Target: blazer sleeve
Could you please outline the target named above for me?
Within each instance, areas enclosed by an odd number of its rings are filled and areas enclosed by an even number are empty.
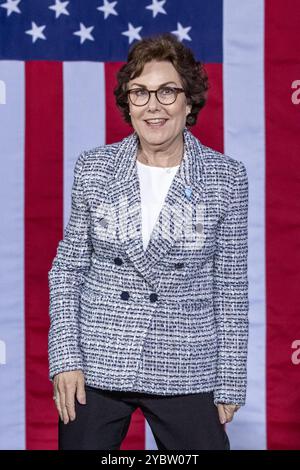
[[[238,162],[235,179],[232,192],[226,212],[219,224],[217,234],[217,248],[214,258],[214,308],[218,342],[218,356],[216,382],[214,393],[214,404],[221,403],[244,405],[246,398],[247,372],[248,326],[248,312],[249,308],[248,289],[248,271],[247,267],[248,261],[248,179],[245,166],[242,162]]]
[[[85,155],[83,151],[77,159],[75,164],[74,175],[71,197],[71,212],[69,220],[64,232],[64,237],[58,244],[56,255],[52,262],[52,266],[48,274],[50,308],[49,306],[50,324],[48,339],[49,377],[52,382],[55,374],[66,371],[84,369],[79,344],[79,337],[78,318],[81,286],[85,275],[89,269],[91,259],[92,247],[90,232],[90,223],[89,210],[84,197],[82,182],[82,175]]]

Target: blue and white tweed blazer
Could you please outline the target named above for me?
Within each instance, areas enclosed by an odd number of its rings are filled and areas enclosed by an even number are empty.
[[[184,394],[213,391],[215,404],[222,402],[244,405],[246,396],[248,332],[248,279],[247,268],[248,246],[248,177],[243,163],[203,145],[185,126],[183,131],[184,143],[184,156],[172,182],[147,247],[144,252],[141,231],[141,198],[136,163],[138,136],[135,132],[118,142],[97,147],[81,153],[75,163],[71,215],[49,272],[50,320],[48,343],[50,381],[59,372],[82,369],[87,385],[109,390],[134,391],[166,395]]]

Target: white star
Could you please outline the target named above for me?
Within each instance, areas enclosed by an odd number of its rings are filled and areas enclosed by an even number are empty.
[[[142,28],[143,27],[138,27],[134,28],[134,26],[130,23],[128,23],[128,28],[130,28],[126,31],[122,32],[122,34],[129,37],[129,44],[135,40],[133,39],[137,39],[137,40],[141,39],[141,35],[140,37],[139,32]]]
[[[91,31],[95,28],[93,27],[95,26],[87,27],[82,23],[80,21],[80,30],[77,31],[72,34],[77,35],[80,37],[80,44],[82,44],[86,39],[94,41],[94,37],[91,35]]]
[[[190,26],[185,28],[178,22],[177,25],[177,30],[171,32],[177,35],[179,40],[181,41],[184,39],[191,41],[191,39],[188,33],[191,28]]]
[[[6,8],[7,10],[7,16],[11,16],[9,15],[14,12],[17,13],[21,13],[20,9],[18,8],[18,4],[19,4],[21,0],[8,0],[8,1],[0,5],[2,8]]]
[[[69,2],[69,1],[60,2],[62,1],[60,0],[55,0],[55,4],[52,5],[48,7],[50,9],[54,11],[55,11],[56,18],[60,18],[58,17],[62,14],[69,15],[69,13],[66,8]]]
[[[108,19],[107,18],[110,14],[117,15],[118,15],[114,8],[117,3],[117,1],[110,3],[106,0],[104,0],[103,6],[101,7],[97,7],[97,10],[105,12],[104,13],[104,19]]]
[[[37,26],[35,22],[31,22],[32,29],[30,30],[25,31],[25,33],[30,35],[32,36],[32,40],[33,44],[37,39],[46,39],[46,38],[43,33],[43,29],[44,30],[46,26],[45,25],[39,26]]]
[[[163,7],[163,6],[166,2],[166,0],[152,0],[152,4],[145,7],[145,8],[153,11],[153,17],[155,18],[158,13],[167,14],[167,13]]]

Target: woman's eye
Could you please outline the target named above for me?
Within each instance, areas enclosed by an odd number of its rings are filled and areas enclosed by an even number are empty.
[[[135,92],[136,96],[142,96],[146,94],[148,92],[145,90],[136,90]]]
[[[167,95],[173,93],[173,92],[172,88],[165,87],[167,88],[162,88],[160,91],[161,93]]]

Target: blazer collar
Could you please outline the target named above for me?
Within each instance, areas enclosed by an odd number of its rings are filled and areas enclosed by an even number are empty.
[[[188,205],[194,214],[204,198],[203,189],[203,161],[202,156],[204,152],[203,146],[200,141],[189,132],[185,127],[183,133],[184,141],[184,154],[179,167],[173,179],[159,216],[159,218],[154,227],[146,250],[143,249],[142,232],[140,187],[136,164],[136,157],[139,140],[138,136],[135,132],[122,140],[115,156],[113,175],[107,182],[105,189],[105,197],[113,206],[117,205],[119,209],[126,208],[125,212],[119,211],[118,237],[124,249],[136,267],[149,282],[153,285],[155,289],[159,290],[159,280],[155,278],[152,268],[167,254],[180,235],[182,228],[188,223],[181,209]],[[161,233],[159,228],[166,226],[162,223],[168,215],[168,207],[172,207],[172,232],[165,227]],[[185,193],[188,186],[191,191],[191,195],[188,199]],[[191,248],[186,254],[186,261],[192,252]],[[196,249],[197,243],[192,247]],[[125,201],[130,201],[130,205]],[[199,238],[202,239],[202,233]]]
[[[197,181],[201,185],[202,173],[202,161],[201,157],[203,152],[203,147],[200,141],[184,126],[183,134],[184,142],[184,155],[177,173],[186,185]],[[114,177],[122,181],[125,180],[129,180],[136,177],[136,158],[139,141],[138,133],[134,132],[132,134],[122,140],[115,156],[114,165]]]

